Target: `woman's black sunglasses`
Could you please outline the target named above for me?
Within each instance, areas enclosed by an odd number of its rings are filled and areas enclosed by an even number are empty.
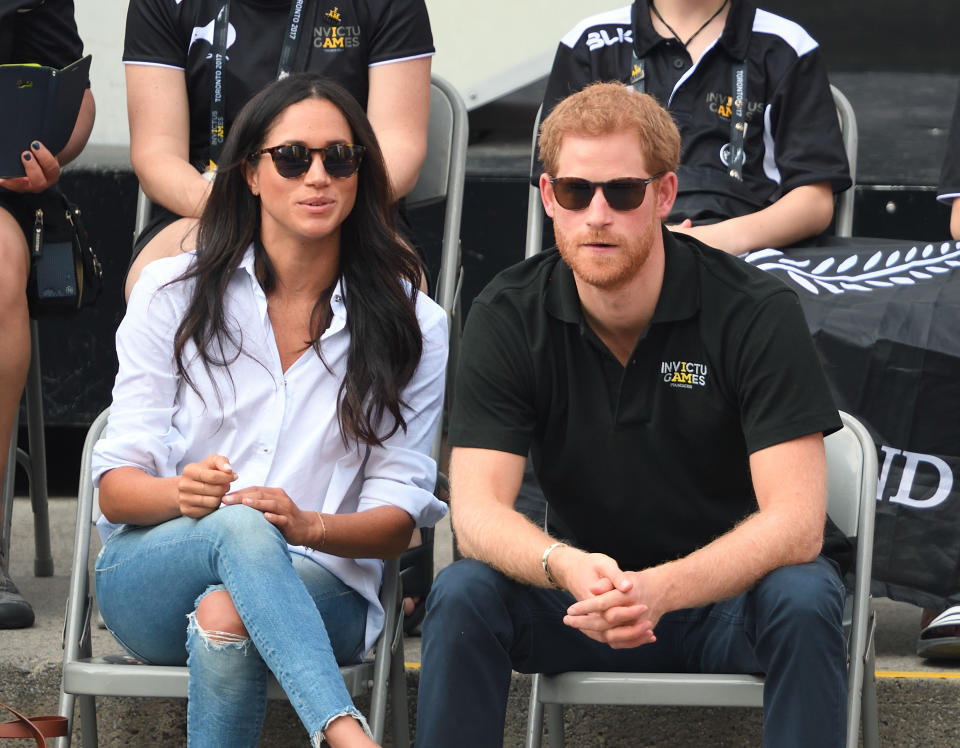
[[[573,177],[550,178],[555,197],[560,206],[568,210],[580,211],[586,209],[592,201],[597,187],[601,188],[606,201],[611,208],[618,211],[632,210],[640,206],[644,200],[647,184],[663,176],[665,172],[661,172],[648,178],[621,178],[603,182],[594,182],[584,179]]]
[[[251,155],[251,161],[264,154],[270,154],[275,167],[280,176],[290,179],[301,177],[308,172],[312,164],[313,154],[318,153],[327,173],[333,178],[348,178],[357,172],[366,148],[360,145],[344,144],[336,144],[320,148],[309,148],[303,145],[285,144],[259,150]]]

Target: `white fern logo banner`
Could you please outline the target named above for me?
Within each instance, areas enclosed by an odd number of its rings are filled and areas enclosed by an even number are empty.
[[[764,249],[750,253],[743,259],[759,268],[769,272],[782,272],[801,288],[816,296],[824,292],[832,294],[843,294],[849,292],[869,292],[879,288],[894,288],[898,286],[911,286],[947,276],[956,268],[960,268],[960,242],[944,242],[938,247],[931,243],[922,247],[914,246],[907,250],[893,248],[858,250],[837,247],[835,254],[813,259],[793,258],[778,250]]]

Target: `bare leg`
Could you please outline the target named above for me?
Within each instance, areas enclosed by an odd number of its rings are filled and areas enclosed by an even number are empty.
[[[0,209],[0,267],[4,268],[0,276],[0,350],[3,354],[0,358],[0,477],[4,474],[13,424],[29,368],[30,354],[29,315],[25,292],[29,264],[26,240],[18,224],[6,210]],[[6,560],[0,557],[0,628],[19,628],[32,626],[34,618],[33,611],[6,574]]]
[[[144,267],[151,262],[157,259],[175,256],[181,252],[189,252],[196,248],[197,234],[196,230],[198,221],[192,218],[181,218],[166,227],[150,240],[133,262],[128,272],[124,290],[124,299],[128,300],[131,292]]]

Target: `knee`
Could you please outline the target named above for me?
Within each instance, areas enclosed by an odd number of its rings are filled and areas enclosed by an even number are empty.
[[[228,592],[222,588],[205,594],[197,605],[195,616],[199,635],[208,642],[226,644],[248,636],[247,631],[236,609]]]
[[[220,542],[228,544],[236,543],[241,545],[252,558],[274,547],[281,548],[286,552],[286,542],[277,528],[265,519],[262,512],[241,504],[222,507],[201,519],[199,525],[214,532]]]
[[[845,594],[843,584],[835,570],[823,558],[810,563],[783,567],[772,572],[759,583],[756,591],[758,615],[778,625],[797,629],[801,635],[817,628],[842,632],[842,620]]]
[[[442,570],[435,580],[427,601],[427,621],[442,622],[445,627],[458,630],[468,628],[471,620],[488,618],[491,612],[503,607],[506,595],[506,588],[511,582],[502,574],[484,563],[471,559],[461,559]]]

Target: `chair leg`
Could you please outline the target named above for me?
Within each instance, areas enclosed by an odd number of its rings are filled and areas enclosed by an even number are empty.
[[[3,476],[2,491],[2,506],[0,506],[0,554],[9,562],[9,555],[12,532],[12,515],[17,458],[18,413],[14,418],[13,429],[11,433],[5,472]]]
[[[862,708],[861,712],[862,728],[862,745],[866,748],[878,748],[880,744],[879,737],[879,722],[875,672],[876,667],[875,660],[875,650],[872,642],[868,648],[865,665],[862,694]]]
[[[79,696],[80,709],[82,748],[97,748],[98,744],[98,736],[95,697],[92,695]]]
[[[543,705],[539,700],[540,678],[539,674],[534,674],[531,679],[526,738],[525,748],[541,748],[543,721]]]
[[[547,704],[546,709],[547,726],[550,748],[564,748],[564,737],[563,704]]]
[[[390,682],[392,717],[393,743],[396,748],[409,748],[410,742],[410,734],[407,693],[407,687],[402,639],[402,631],[398,649],[391,655],[391,667]]]
[[[67,733],[65,737],[56,738],[56,748],[70,748],[72,730],[74,726],[75,708],[75,695],[61,691],[58,710],[58,714],[67,717],[68,723]]]
[[[53,575],[54,571],[50,539],[48,509],[48,494],[45,452],[43,406],[39,352],[38,324],[36,320],[31,320],[31,358],[26,385],[27,420],[29,441],[29,456],[30,492],[34,521],[35,553],[34,576],[48,577]]]

